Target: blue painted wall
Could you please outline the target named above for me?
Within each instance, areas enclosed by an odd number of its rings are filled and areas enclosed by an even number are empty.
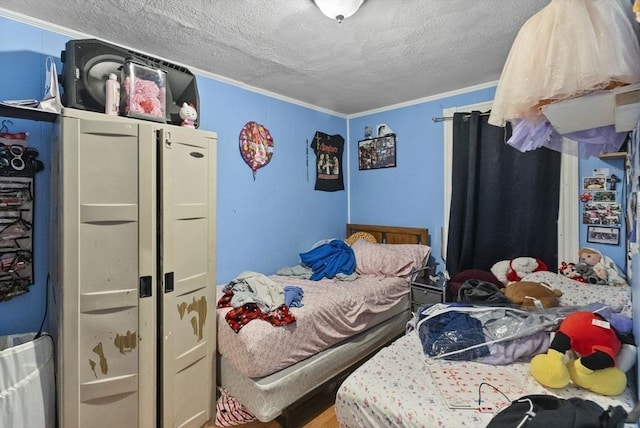
[[[347,191],[327,192],[315,191],[315,153],[308,149],[309,169],[306,164],[307,148],[317,130],[333,135],[339,134],[346,138],[346,120],[251,92],[207,78],[198,77],[202,117],[199,128],[218,132],[217,193],[217,279],[219,283],[228,282],[245,269],[269,274],[284,266],[294,265],[299,262],[298,254],[308,249],[320,239],[344,236],[344,226],[347,220]],[[245,123],[252,120],[263,124],[270,130],[275,142],[274,154],[269,164],[257,171],[255,181],[251,170],[240,156],[239,145],[239,133]]]
[[[443,109],[493,100],[495,88],[484,89],[349,119],[307,108],[254,92],[199,74],[197,78],[200,100],[200,129],[218,132],[217,161],[217,281],[224,284],[245,269],[273,274],[279,267],[297,264],[298,255],[320,239],[344,236],[345,222],[428,227],[435,260],[440,263],[441,228],[444,223],[443,189],[444,167],[443,124],[433,122],[430,118],[442,115]],[[36,280],[28,294],[0,304],[0,335],[38,330],[44,316],[45,288],[49,257],[50,124],[12,119],[11,131],[29,131],[29,145],[38,149],[46,168],[36,176],[35,260]],[[60,71],[59,55],[70,37],[5,18],[0,19],[0,100],[42,97],[46,56],[55,57]],[[343,135],[346,144],[343,162],[349,162],[344,181],[350,191],[328,192],[314,191],[315,177],[314,173],[315,153],[307,147],[316,131]],[[382,122],[390,126],[397,135],[397,168],[359,171],[357,161],[357,142],[362,139],[365,126],[374,127]],[[239,132],[247,121],[260,122],[269,129],[275,139],[275,153],[270,163],[258,171],[254,182],[251,171],[239,154]],[[607,245],[606,254],[619,261],[618,255]],[[587,163],[582,166],[588,170],[594,166]],[[581,235],[583,245],[585,229]],[[307,153],[310,166],[307,170]]]
[[[622,223],[619,228],[620,230],[620,243],[616,245],[593,243],[587,242],[587,224],[582,223],[582,215],[584,203],[580,202],[579,229],[580,247],[590,247],[599,251],[603,254],[611,258],[618,266],[622,272],[627,272],[627,253],[626,242],[627,230],[624,218],[626,210],[626,196],[627,192],[625,179],[624,158],[603,158],[594,157],[587,159],[580,159],[580,179],[579,183],[580,189],[580,193],[594,193],[583,190],[583,177],[593,177],[594,169],[600,169],[604,168],[609,169],[609,174],[614,174],[622,180],[616,184],[616,202],[621,204]],[[607,225],[592,225],[594,226],[611,227]]]
[[[351,223],[396,224],[407,226],[426,226],[429,230],[432,252],[441,269],[443,264],[441,257],[441,229],[444,224],[443,188],[444,158],[443,123],[435,123],[430,118],[442,116],[443,109],[485,102],[493,99],[495,88],[488,88],[410,106],[353,118],[349,122],[351,140],[349,145],[351,174],[350,201]],[[370,126],[375,132],[376,124],[387,124],[398,135],[397,150],[397,166],[392,168],[358,171],[357,150],[358,140],[363,139],[365,126]],[[620,245],[612,245],[588,243],[586,239],[587,225],[580,224],[579,247],[592,247],[613,259],[618,265],[622,272],[626,272],[626,226],[623,221],[620,230]],[[594,168],[608,168],[610,173],[624,179],[624,158],[593,158],[579,159],[580,183],[583,177],[592,176]],[[621,211],[624,216],[626,191],[624,180],[617,184],[617,202],[621,204]],[[577,221],[582,222],[582,210]],[[578,262],[577,253],[575,259],[566,261]]]
[[[438,269],[444,268],[441,258],[441,229],[444,225],[444,138],[444,122],[433,122],[431,117],[441,117],[444,109],[474,104],[493,100],[495,88],[493,87],[422,103],[350,119],[349,123],[351,139],[349,146],[351,178],[350,197],[351,222],[370,224],[393,224],[416,227],[427,227],[429,231],[432,254],[439,264]],[[357,150],[358,140],[364,139],[364,130],[367,125],[373,128],[375,134],[376,124],[387,124],[397,135],[396,157],[398,166],[391,168],[358,171]]]
[[[49,270],[48,262],[49,258],[50,155],[49,144],[52,128],[52,124],[14,119],[10,119],[13,123],[4,122],[12,132],[28,131],[27,144],[39,151],[39,159],[43,161],[45,169],[35,175],[34,233],[34,276],[35,284],[30,287],[30,292],[6,302],[0,302],[0,335],[5,334],[37,331],[44,319],[46,277]],[[0,18],[0,100],[19,99],[41,99],[44,92],[45,60],[48,55],[59,59],[56,66],[60,66],[59,58],[61,49],[68,38],[55,33],[50,33],[6,19]],[[0,121],[7,119],[0,117]]]
[[[344,236],[344,226],[347,220],[347,191],[323,192],[314,190],[315,179],[314,173],[315,154],[309,149],[309,181],[306,168],[307,140],[311,141],[317,130],[330,134],[340,134],[347,138],[347,122],[345,118],[317,111],[243,89],[199,74],[197,78],[200,101],[200,129],[218,132],[217,213],[217,281],[226,283],[245,269],[273,273],[280,267],[294,265],[299,261],[298,255],[320,239]],[[22,120],[11,119],[10,131],[29,131],[28,145],[38,149],[46,169],[36,175],[34,249],[35,284],[30,287],[30,292],[6,302],[0,302],[0,335],[38,330],[44,317],[46,280],[49,267],[50,152],[51,124]],[[70,37],[0,16],[0,100],[41,98],[44,90],[45,60],[48,55],[54,57],[61,73],[60,53]],[[251,120],[261,123],[269,129],[275,141],[275,153],[270,163],[258,171],[255,181],[250,169],[241,158],[239,150],[239,134],[243,125]]]

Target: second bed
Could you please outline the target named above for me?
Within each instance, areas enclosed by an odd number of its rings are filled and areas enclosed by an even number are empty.
[[[403,336],[380,351],[351,374],[341,385],[337,394],[335,405],[339,425],[344,428],[359,427],[471,427],[486,426],[496,413],[512,401],[529,394],[548,394],[564,398],[577,397],[592,400],[606,410],[610,406],[621,406],[629,412],[634,406],[636,397],[635,375],[632,370],[628,371],[628,386],[621,395],[612,397],[599,395],[570,384],[562,389],[549,389],[542,386],[531,377],[529,358],[503,365],[484,364],[476,361],[454,361],[424,356],[422,338],[414,331]],[[588,286],[551,272],[537,272],[527,276],[525,280],[545,282],[562,291],[561,304],[567,307],[582,307],[595,303],[607,305],[620,315],[631,317],[630,287]],[[635,363],[635,349],[630,349],[627,367]]]

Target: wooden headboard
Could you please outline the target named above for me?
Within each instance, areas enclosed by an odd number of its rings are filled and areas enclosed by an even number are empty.
[[[428,229],[424,228],[403,227],[395,226],[367,225],[359,224],[347,224],[346,229],[346,238],[354,233],[359,232],[367,232],[373,235],[379,243],[392,244],[418,244],[429,245]]]

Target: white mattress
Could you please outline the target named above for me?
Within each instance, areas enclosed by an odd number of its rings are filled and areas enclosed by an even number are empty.
[[[282,286],[295,285],[304,289],[303,307],[294,307],[289,309],[296,318],[294,323],[282,326],[272,326],[269,322],[259,319],[250,321],[236,333],[225,320],[225,315],[231,308],[221,308],[217,310],[218,352],[240,372],[246,376],[254,378],[267,376],[305,359],[370,327],[395,315],[406,307],[397,304],[406,298],[410,289],[409,282],[406,278],[361,276],[355,281],[344,281],[329,279],[314,281],[302,279],[297,277],[272,275],[268,277]],[[218,300],[222,295],[222,286],[218,286]]]
[[[529,375],[529,363],[518,363],[506,366],[489,366],[482,363],[449,361],[426,359],[423,355],[419,336],[414,332],[397,340],[388,347],[384,348],[356,370],[343,382],[338,391],[335,404],[337,418],[341,428],[364,427],[475,427],[486,426],[499,409],[488,412],[481,412],[476,408],[462,409],[449,407],[432,376],[432,370],[449,367],[461,370],[468,389],[475,392],[481,382],[486,381],[487,374],[494,370],[501,374],[491,380],[512,400],[519,399],[524,390],[528,394],[553,394],[563,398],[578,397],[594,401],[605,409],[609,406],[622,405],[627,411],[634,407],[635,387],[628,387],[620,397],[608,397],[595,394],[571,385],[559,390],[546,390]],[[492,389],[483,387],[485,398]]]
[[[241,373],[224,357],[218,356],[219,370],[218,378],[221,386],[226,389],[262,422],[267,422],[279,416],[284,409],[329,380],[400,335],[404,333],[406,324],[410,317],[408,296],[404,296],[400,307],[405,309],[393,317],[343,342],[269,376],[255,379],[249,378]]]

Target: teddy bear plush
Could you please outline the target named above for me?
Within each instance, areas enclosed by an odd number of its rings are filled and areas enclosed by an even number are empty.
[[[602,285],[607,285],[607,280],[600,277],[595,271],[593,267],[588,265],[585,263],[578,263],[575,267],[575,272],[583,279],[585,283],[591,284]]]
[[[562,388],[568,385],[570,381],[583,388],[602,395],[614,396],[622,393],[626,386],[626,374],[615,366],[616,358],[623,346],[616,332],[609,322],[599,315],[588,311],[580,311],[569,314],[561,323],[546,353],[537,355],[531,360],[530,371],[533,377],[542,385],[551,388]],[[565,353],[570,350],[574,351],[579,357],[575,359],[570,359],[565,364]]]
[[[517,281],[510,284],[502,290],[506,296],[512,303],[527,307],[546,308],[559,306],[559,302],[558,297],[562,296],[562,291],[555,289],[545,283],[526,281]]]
[[[628,285],[624,277],[613,260],[599,251],[595,249],[587,247],[579,248],[579,264],[581,263],[590,266],[597,277],[604,281],[604,284],[618,286]]]
[[[125,102],[125,111],[127,114],[132,113],[139,113],[161,118],[164,117],[165,107],[164,103],[166,98],[166,89],[157,85],[154,81],[142,79],[132,79],[125,77],[124,86],[126,95]]]

